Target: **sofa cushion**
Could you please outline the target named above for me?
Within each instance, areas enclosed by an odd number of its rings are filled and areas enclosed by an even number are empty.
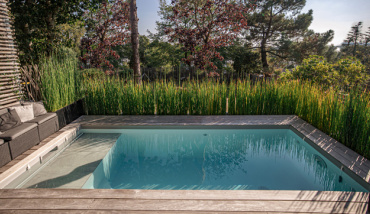
[[[5,140],[6,141],[11,141],[16,138],[34,128],[38,126],[37,125],[36,123],[24,123],[7,131],[0,135],[0,138]]]
[[[0,115],[4,114],[8,112],[8,109],[6,108],[2,109],[0,109]]]
[[[0,115],[0,131],[3,132],[7,131],[15,127],[20,125],[21,123],[21,121],[18,115],[15,110],[10,110],[9,112],[4,114]]]
[[[2,139],[0,139],[0,145],[2,145],[5,141]]]
[[[45,108],[42,101],[38,102],[33,102],[27,101],[29,102],[23,102],[22,106],[23,105],[27,105],[32,104],[33,108],[34,116],[35,117],[48,113],[47,112]]]
[[[52,118],[57,117],[57,114],[55,113],[47,113],[45,114],[44,114],[33,119],[34,120],[27,121],[27,123],[34,123],[41,124],[47,121]]]
[[[32,105],[17,105],[19,106],[15,106],[9,107],[10,110],[15,109],[17,113],[22,122],[25,122],[34,119],[34,116],[33,109]]]

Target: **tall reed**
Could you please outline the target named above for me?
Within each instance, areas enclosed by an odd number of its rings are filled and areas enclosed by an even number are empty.
[[[319,86],[306,82],[293,81],[287,82],[262,82],[238,81],[232,82],[228,85],[211,81],[195,82],[197,81],[183,83],[181,87],[174,82],[159,81],[152,83],[146,83],[139,87],[135,86],[132,81],[124,82],[118,79],[107,78],[105,79],[86,79],[84,85],[86,92],[86,105],[88,109],[88,114],[135,115],[155,114],[162,115],[225,115],[227,98],[228,98],[228,114],[233,115],[296,115],[308,122],[329,135],[365,156],[370,158],[370,97],[367,92],[353,90],[350,94],[344,96],[333,89],[324,89]]]
[[[39,68],[40,72],[40,88],[42,96],[45,106],[48,111],[55,111],[76,101],[79,97],[79,88],[77,87],[79,80],[77,73],[77,67],[78,61],[74,53],[66,49],[62,49],[58,51],[55,51],[51,56],[42,58],[40,62]]]

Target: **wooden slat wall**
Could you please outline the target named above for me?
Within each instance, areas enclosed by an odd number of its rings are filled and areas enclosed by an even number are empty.
[[[14,41],[14,30],[12,29],[11,20],[9,16],[9,11],[6,0],[0,0],[0,109],[13,105],[18,102],[22,92],[20,82],[20,72],[19,65],[18,61],[17,48]]]

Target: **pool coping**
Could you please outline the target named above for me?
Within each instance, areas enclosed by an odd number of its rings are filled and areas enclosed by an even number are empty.
[[[76,137],[80,129],[117,129],[129,126],[135,127],[146,126],[168,126],[172,127],[177,126],[244,126],[250,128],[274,128],[278,126],[281,128],[285,128],[289,127],[299,135],[322,153],[331,161],[347,173],[355,175],[355,179],[370,188],[370,161],[353,151],[305,121],[294,115],[271,115],[241,116],[229,115],[227,116],[82,116],[56,133],[44,140],[43,145],[34,152],[30,154],[11,167],[0,174],[0,189],[4,188],[13,178],[18,176],[33,165],[38,162],[42,161],[42,157],[55,148],[67,143]]]

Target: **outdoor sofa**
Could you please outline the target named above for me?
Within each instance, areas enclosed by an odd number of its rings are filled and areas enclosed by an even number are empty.
[[[27,102],[20,105],[12,106],[4,109],[0,109],[0,167],[6,164],[37,144],[52,134],[59,130],[59,122],[56,113],[47,113],[41,102]]]

